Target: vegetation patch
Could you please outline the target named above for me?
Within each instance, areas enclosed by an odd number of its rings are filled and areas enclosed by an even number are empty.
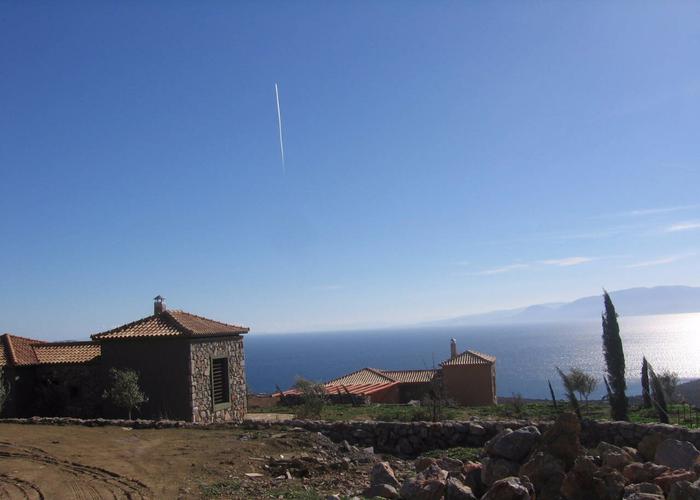
[[[454,447],[448,449],[432,450],[423,454],[423,456],[435,458],[450,458],[459,460],[463,462],[472,461],[478,461],[483,454],[483,448],[477,447]]]
[[[220,481],[210,484],[202,485],[201,490],[202,496],[206,498],[210,498],[229,497],[239,491],[241,487],[240,481],[235,479],[227,479],[229,480]]]

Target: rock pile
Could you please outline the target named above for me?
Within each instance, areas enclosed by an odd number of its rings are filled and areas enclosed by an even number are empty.
[[[700,453],[691,442],[649,436],[639,444],[640,449],[601,442],[593,449],[586,449],[581,444],[581,424],[574,414],[563,414],[542,435],[536,426],[525,426],[515,430],[505,429],[486,442],[481,463],[448,459],[420,458],[415,461],[415,477],[410,477],[400,484],[389,465],[383,461],[375,465],[371,474],[371,486],[364,493],[364,497],[399,498],[407,500],[610,500],[700,500]]]

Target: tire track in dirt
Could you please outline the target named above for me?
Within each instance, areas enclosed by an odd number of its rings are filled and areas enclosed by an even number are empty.
[[[0,474],[0,491],[3,493],[2,498],[21,498],[29,500],[44,500],[45,498],[43,494],[37,485],[21,479],[4,474]]]
[[[0,441],[0,459],[5,458],[31,462],[55,467],[61,471],[75,476],[76,480],[71,482],[70,488],[75,499],[98,499],[105,498],[101,492],[115,499],[125,498],[131,500],[144,500],[149,498],[149,488],[143,482],[125,477],[109,470],[98,467],[56,458],[39,448],[30,446],[24,447],[17,446],[11,443]],[[8,494],[9,498],[45,498],[38,486],[26,481],[0,474],[0,485],[3,489],[15,487],[18,491],[19,497]]]

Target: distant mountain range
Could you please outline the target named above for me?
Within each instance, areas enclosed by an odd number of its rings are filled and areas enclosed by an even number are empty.
[[[517,309],[501,310],[480,314],[468,315],[431,322],[430,325],[439,326],[458,326],[470,324],[501,322],[535,322],[577,320],[588,319],[594,320],[600,317],[603,307],[602,294],[578,299],[572,302],[539,304]],[[700,312],[700,287],[676,286],[660,286],[647,288],[632,288],[609,292],[619,315],[628,316]]]

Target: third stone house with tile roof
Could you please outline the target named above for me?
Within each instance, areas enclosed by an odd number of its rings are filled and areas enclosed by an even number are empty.
[[[326,392],[332,397],[336,397],[340,400],[348,400],[342,396],[350,394],[361,397],[373,403],[406,403],[412,400],[421,400],[438,382],[442,385],[447,397],[458,404],[466,406],[489,405],[497,403],[496,390],[496,358],[470,349],[458,354],[455,339],[451,339],[451,357],[440,364],[439,369],[425,370],[385,370],[373,368],[364,368],[331,380],[325,384]],[[286,391],[283,395],[294,395],[296,391]]]
[[[4,334],[0,340],[0,367],[11,384],[10,399],[3,413],[9,416],[31,416],[35,415],[93,417],[124,417],[124,411],[110,406],[102,397],[110,368],[133,369],[138,373],[140,385],[149,400],[141,406],[137,415],[146,418],[166,418],[198,422],[241,421],[246,411],[246,388],[243,337],[250,329],[209,319],[179,310],[168,310],[161,296],[155,298],[153,315],[91,336],[91,342],[47,342]]]

